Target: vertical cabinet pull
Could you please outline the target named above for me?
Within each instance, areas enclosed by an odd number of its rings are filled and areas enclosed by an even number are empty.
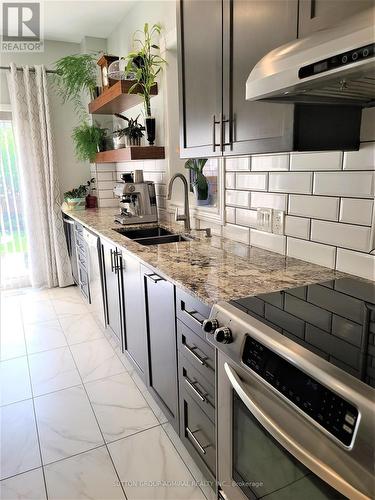
[[[217,120],[216,121],[215,113],[212,117],[212,140],[213,152],[217,151],[215,150],[217,149],[215,148],[220,146],[220,142],[218,145],[216,142],[216,125],[218,125],[221,123],[221,119]],[[221,133],[220,134],[221,136]]]

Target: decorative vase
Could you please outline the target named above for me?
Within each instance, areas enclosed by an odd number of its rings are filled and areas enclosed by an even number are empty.
[[[86,197],[81,197],[83,198],[67,198],[65,201],[69,210],[84,210],[86,207]]]
[[[147,142],[148,140],[150,146],[154,145],[156,133],[156,119],[153,117],[147,117],[145,118],[145,122],[147,137]]]
[[[201,190],[203,189],[199,189],[198,185],[196,184],[193,185],[193,191],[195,195],[196,199],[196,205],[198,206],[202,206],[209,205],[210,203],[210,184],[207,180],[207,189]]]
[[[98,204],[98,200],[96,196],[89,194],[86,197],[86,208],[97,208]]]
[[[125,136],[113,136],[113,145],[114,149],[116,149],[125,148],[126,144],[125,143]]]

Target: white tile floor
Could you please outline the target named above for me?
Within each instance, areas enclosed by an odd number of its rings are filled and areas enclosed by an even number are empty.
[[[96,323],[76,287],[41,291],[22,290],[3,293],[1,299],[1,351],[0,355],[1,409],[1,441],[0,496],[1,500],[20,499],[34,500],[45,499],[141,499],[202,500],[215,497],[210,488],[201,483],[202,476],[142,382],[131,367],[114,340]]]

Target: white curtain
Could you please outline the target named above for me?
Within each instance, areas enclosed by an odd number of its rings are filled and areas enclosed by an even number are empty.
[[[21,180],[21,190],[25,212],[25,219],[29,248],[29,264],[31,285],[35,287],[44,287],[67,286],[73,283],[69,258],[65,240],[61,210],[60,193],[52,134],[46,72],[44,66],[35,66],[35,71],[31,71],[28,66],[23,67],[21,71],[17,71],[16,66],[12,64],[8,76],[8,83],[11,102],[14,129]]]

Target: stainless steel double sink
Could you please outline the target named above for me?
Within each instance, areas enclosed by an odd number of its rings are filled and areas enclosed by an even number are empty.
[[[147,228],[133,229],[125,227],[117,228],[112,229],[128,238],[137,242],[142,245],[148,246],[155,245],[178,242],[191,241],[193,238],[183,235],[174,233],[160,226],[155,226],[157,227]]]

